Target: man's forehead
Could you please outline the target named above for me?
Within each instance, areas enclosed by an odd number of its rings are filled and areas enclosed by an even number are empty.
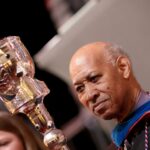
[[[92,58],[87,55],[79,55],[81,56],[77,57],[76,58],[74,61],[74,66],[78,66],[77,67],[82,65],[86,65],[90,60]]]
[[[89,65],[93,65],[93,66],[103,62],[105,58],[103,57],[105,57],[107,52],[105,50],[105,46],[108,44],[101,42],[98,42],[90,44],[84,46],[77,50],[77,51],[73,56],[70,62],[70,66],[69,67],[71,75],[73,73],[77,74],[75,73],[82,70],[83,70],[83,73],[88,67],[89,69]]]
[[[77,83],[81,82],[85,80],[91,76],[93,74],[97,73],[97,72],[101,70],[99,69],[103,66],[100,67],[99,63],[90,62],[86,61],[88,62],[84,62],[84,65],[82,62],[79,66],[79,64],[75,66],[72,69],[70,73],[71,73],[71,77],[74,84]]]
[[[86,68],[83,69],[77,72],[72,72],[72,81],[74,85],[78,84],[87,78],[87,77],[89,73],[88,73]]]

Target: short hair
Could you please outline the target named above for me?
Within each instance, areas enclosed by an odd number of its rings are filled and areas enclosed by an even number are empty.
[[[111,43],[112,44],[107,44],[105,47],[105,48],[108,52],[108,56],[109,54],[108,58],[108,62],[112,64],[114,66],[115,66],[116,58],[117,60],[118,56],[124,56],[128,58],[130,60],[129,56],[128,55],[123,48],[119,45]]]

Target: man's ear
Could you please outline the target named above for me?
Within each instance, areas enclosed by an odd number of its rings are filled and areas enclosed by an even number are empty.
[[[131,71],[131,63],[129,59],[127,57],[123,56],[119,56],[116,61],[116,65],[118,70],[121,75],[122,73],[123,78],[128,79],[130,75]]]

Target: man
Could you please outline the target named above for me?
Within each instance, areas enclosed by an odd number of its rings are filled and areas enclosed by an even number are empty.
[[[77,93],[79,99],[82,104],[89,110],[97,116],[102,118],[106,120],[116,119],[118,123],[114,129],[112,133],[112,143],[110,149],[130,150],[129,149],[135,150],[150,149],[150,145],[149,140],[150,137],[148,133],[150,129],[149,126],[149,120],[148,120],[150,113],[150,95],[142,89],[135,77],[133,73],[131,62],[128,56],[122,49],[122,48],[114,44],[106,42],[94,42],[86,45],[77,50],[73,56],[71,60],[69,69],[73,85]]]

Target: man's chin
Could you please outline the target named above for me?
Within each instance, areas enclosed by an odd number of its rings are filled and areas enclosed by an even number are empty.
[[[114,119],[114,116],[106,113],[102,114],[97,114],[97,116],[105,120],[110,120]]]

